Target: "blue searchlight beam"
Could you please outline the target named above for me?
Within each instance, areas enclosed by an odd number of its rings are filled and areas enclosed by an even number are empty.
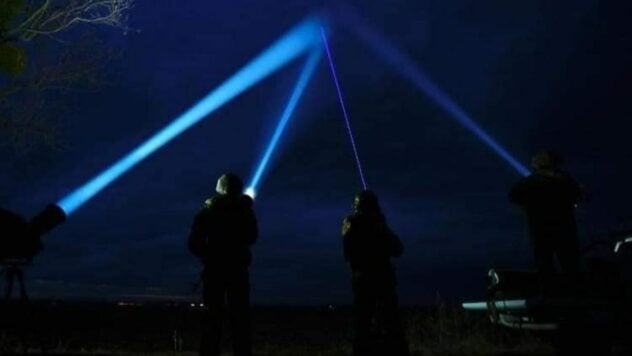
[[[529,169],[516,159],[467,114],[453,99],[433,82],[428,75],[417,66],[411,58],[391,44],[385,37],[370,28],[357,17],[347,12],[348,17],[342,21],[349,25],[359,38],[391,65],[406,79],[431,98],[456,121],[475,135],[520,174],[526,176],[530,174]]]
[[[272,156],[287,125],[292,117],[295,110],[310,80],[313,75],[321,57],[321,52],[320,48],[314,48],[304,66],[294,87],[288,102],[284,110],[266,149],[255,171],[245,192],[250,197],[255,198],[259,184]]]
[[[309,18],[293,28],[215,89],[200,101],[174,120],[168,125],[114,164],[62,199],[57,204],[68,216],[109,185],[150,155],[176,137],[242,93],[279,69],[306,51],[320,44],[319,35],[321,24],[317,19]]]

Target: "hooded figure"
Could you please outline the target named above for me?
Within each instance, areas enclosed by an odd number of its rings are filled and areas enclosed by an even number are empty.
[[[561,162],[559,157],[551,151],[543,151],[533,156],[532,163],[533,173],[513,186],[509,194],[510,201],[521,206],[525,211],[537,269],[546,283],[555,273],[554,261],[556,257],[563,272],[568,275],[576,275],[580,270],[581,264],[575,217],[575,206],[582,201],[584,196],[581,188],[571,177],[560,169]]]
[[[251,259],[250,246],[254,244],[258,234],[257,222],[252,206],[254,201],[243,193],[243,184],[238,176],[229,173],[221,176],[216,186],[217,195],[207,200],[194,219],[189,238],[189,249],[202,263],[203,299],[206,307],[200,355],[220,355],[220,348],[222,317],[225,301],[228,303],[233,344],[233,351],[236,356],[251,355],[250,297],[249,270]]]
[[[399,312],[396,289],[396,280],[394,270],[390,260],[393,257],[399,257],[403,252],[402,242],[390,229],[380,209],[377,197],[374,193],[366,190],[356,195],[352,214],[344,219],[342,229],[344,256],[352,271],[352,284],[354,296],[354,316],[355,336],[353,348],[356,356],[374,354],[409,355],[407,344],[398,314]],[[374,323],[378,330],[373,330]]]

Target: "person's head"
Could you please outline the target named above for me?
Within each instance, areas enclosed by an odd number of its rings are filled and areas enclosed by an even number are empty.
[[[372,191],[364,190],[355,195],[353,207],[356,213],[380,213],[379,201],[376,195]]]
[[[532,169],[536,172],[554,172],[559,171],[561,164],[561,160],[559,156],[555,152],[548,150],[544,150],[534,155],[531,161],[531,165]]]
[[[243,183],[239,177],[235,174],[231,173],[225,173],[218,179],[216,187],[216,192],[221,195],[225,195],[236,196],[243,194]]]

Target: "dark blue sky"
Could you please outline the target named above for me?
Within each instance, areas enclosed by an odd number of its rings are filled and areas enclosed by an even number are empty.
[[[627,188],[632,175],[629,139],[631,110],[627,98],[631,76],[632,40],[624,5],[596,0],[532,1],[396,1],[353,4],[368,22],[409,53],[424,70],[493,136],[525,164],[532,153],[544,147],[557,148],[566,158],[567,168],[591,193],[593,200],[577,211],[583,242],[632,220]],[[452,301],[483,295],[485,271],[491,266],[526,267],[532,262],[521,212],[506,201],[506,191],[519,177],[512,169],[378,58],[348,32],[335,27],[331,38],[369,184],[380,195],[387,217],[406,245],[405,256],[397,262],[401,300],[407,304],[433,302],[437,293]],[[91,201],[45,239],[45,249],[28,273],[33,293],[43,297],[119,298],[123,295],[189,295],[190,283],[197,278],[197,263],[186,251],[185,242],[192,216],[214,188],[216,177],[228,169],[249,177],[285,103],[301,65],[299,61],[283,69],[171,143]],[[300,19],[316,10],[332,9],[335,2],[279,1],[153,1],[139,2],[130,15],[131,26],[140,31],[127,34],[104,32],[105,39],[122,51],[122,57],[111,65],[110,85],[98,93],[82,93],[60,98],[73,110],[59,120],[68,148],[24,174],[3,173],[4,205],[29,215],[59,198],[120,157],[194,103]],[[254,303],[345,303],[350,301],[349,272],[342,259],[339,225],[360,185],[328,69],[323,62],[312,80],[264,180],[256,203],[261,229],[252,269]]]

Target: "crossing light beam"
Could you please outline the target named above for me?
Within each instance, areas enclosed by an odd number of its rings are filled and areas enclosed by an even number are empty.
[[[66,215],[70,215],[96,195],[123,175],[166,144],[250,88],[278,70],[302,54],[320,44],[319,33],[322,22],[315,18],[308,18],[291,29],[279,39],[262,52],[197,103],[176,118],[169,124],[106,169],[60,200],[57,204],[64,211]]]

